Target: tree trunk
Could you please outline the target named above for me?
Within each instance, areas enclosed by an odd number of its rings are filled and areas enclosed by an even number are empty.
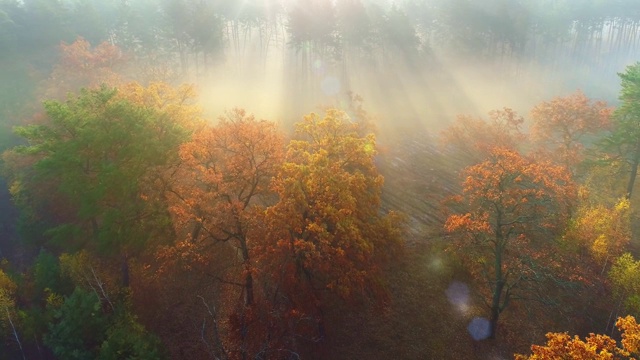
[[[496,337],[499,316],[501,311],[501,301],[502,293],[505,284],[500,270],[500,274],[496,273],[496,285],[493,294],[491,307],[490,328],[489,339],[495,339]],[[496,267],[498,264],[498,256],[496,262]]]
[[[15,327],[10,314],[9,309],[8,307],[5,307],[7,318],[10,324],[16,343],[17,343],[21,353],[22,357],[23,360],[27,360],[26,359],[22,345]]]
[[[246,294],[245,301],[245,305],[248,306],[252,305],[254,301],[253,285],[253,281],[249,266],[247,266],[247,272],[245,280],[245,288]]]
[[[495,339],[497,331],[499,314],[499,310],[493,309],[492,307],[492,312],[490,320],[490,330],[489,339]]]
[[[246,239],[242,239],[240,242],[242,252],[243,260],[245,264],[245,269],[246,273],[245,280],[245,305],[249,306],[253,304],[254,300],[253,281],[251,271],[250,261],[247,244],[246,243]]]
[[[501,226],[502,214],[498,211],[497,218],[496,231],[495,235],[497,240],[495,250],[495,260],[494,264],[495,278],[495,286],[493,292],[491,307],[490,328],[489,339],[495,339],[496,337],[499,316],[501,311],[501,300],[505,282],[504,276],[502,272],[502,257],[505,246],[505,241]]]

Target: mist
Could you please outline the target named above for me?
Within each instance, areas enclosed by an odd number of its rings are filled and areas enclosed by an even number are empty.
[[[621,73],[640,60],[640,0],[0,0],[0,247],[0,347],[11,358],[114,358],[123,357],[207,359],[410,359],[427,358],[486,359],[509,358],[544,341],[546,331],[614,334],[615,314],[640,296],[635,280],[615,290],[608,272],[623,250],[639,255],[638,196],[629,201],[640,161],[640,134],[624,134],[638,125],[618,121],[638,118],[613,109],[634,99],[621,97]],[[296,136],[293,127],[312,111],[327,122],[304,123]],[[638,272],[640,263],[626,253],[627,270]],[[511,108],[525,120],[507,110],[486,122],[489,111]],[[496,324],[513,291],[519,296]],[[488,231],[495,218],[498,231]],[[639,273],[619,278],[639,279]]]
[[[262,0],[189,2],[176,0],[141,1],[122,6],[107,2],[85,2],[83,7],[62,1],[59,9],[43,7],[36,2],[6,2],[2,24],[5,44],[4,62],[14,62],[10,54],[21,51],[31,54],[31,71],[45,76],[56,45],[61,41],[71,42],[80,35],[96,46],[103,40],[120,47],[135,66],[159,66],[171,68],[173,82],[189,82],[198,85],[203,106],[214,118],[232,107],[243,107],[259,116],[290,124],[303,114],[324,106],[346,107],[350,94],[362,96],[366,109],[378,116],[381,126],[392,127],[408,124],[439,129],[460,113],[483,114],[494,108],[511,107],[524,114],[537,102],[581,89],[589,96],[615,103],[618,89],[617,74],[640,56],[637,20],[629,16],[637,6],[630,2],[607,6],[586,1],[556,2],[507,1],[493,0],[488,2],[429,0],[383,1],[365,0]],[[48,33],[43,39],[34,38],[37,33]]]
[[[510,107],[525,115],[538,102],[581,89],[590,97],[616,103],[619,84],[617,73],[640,58],[638,43],[638,28],[614,12],[600,20],[600,25],[589,25],[595,20],[583,16],[594,10],[587,2],[558,16],[559,9],[550,7],[545,14],[535,13],[544,10],[526,2],[487,2],[482,8],[472,2],[432,0],[388,3],[379,1],[339,1],[327,8],[327,1],[283,2],[271,23],[243,30],[234,44],[233,23],[225,24],[225,46],[221,57],[203,70],[189,72],[187,79],[199,86],[204,107],[212,114],[220,114],[232,107],[243,107],[259,116],[287,124],[294,122],[304,114],[328,106],[346,109],[349,105],[349,93],[363,97],[365,108],[377,116],[380,127],[390,130],[415,126],[436,131],[444,127],[458,114],[485,115],[489,110]],[[554,34],[545,33],[543,22],[551,14],[567,22]],[[296,38],[294,24],[306,23],[308,28],[299,29],[307,38]],[[503,17],[503,30],[490,22]],[[519,32],[517,42],[509,37],[514,27]],[[456,22],[446,17],[458,15],[468,22]],[[411,29],[390,30],[395,22]],[[377,29],[373,28],[376,17],[384,24]],[[474,33],[475,40],[461,37]],[[334,19],[337,24],[327,24],[328,19]],[[301,17],[293,23],[293,15]],[[471,12],[476,18],[467,19]]]

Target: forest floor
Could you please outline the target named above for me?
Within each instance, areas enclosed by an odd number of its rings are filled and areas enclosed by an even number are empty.
[[[486,316],[486,311],[480,300],[474,297],[472,281],[459,265],[453,262],[444,249],[446,240],[442,232],[442,225],[445,218],[441,201],[458,192],[458,176],[456,169],[460,168],[461,160],[443,153],[435,137],[426,132],[413,131],[395,134],[392,138],[384,139],[385,144],[378,160],[378,166],[385,179],[383,198],[383,208],[397,210],[407,215],[409,229],[405,244],[405,254],[388,271],[388,280],[391,302],[384,311],[371,310],[366,312],[334,313],[328,323],[338,324],[327,345],[329,352],[325,358],[340,359],[512,359],[513,348],[503,342],[492,340],[475,341],[467,329],[473,318]]]

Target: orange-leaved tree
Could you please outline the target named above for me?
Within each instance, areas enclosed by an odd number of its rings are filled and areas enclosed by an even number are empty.
[[[481,291],[490,310],[491,338],[495,338],[499,315],[513,299],[519,298],[532,281],[538,281],[539,269],[551,251],[553,232],[564,224],[575,192],[570,175],[564,168],[547,162],[539,162],[524,156],[513,150],[502,148],[494,148],[487,160],[465,169],[463,173],[463,194],[452,199],[457,203],[454,213],[446,219],[445,230],[452,235],[454,248],[465,261],[473,275],[480,279]]]
[[[442,139],[445,144],[452,147],[454,151],[458,152],[464,157],[466,163],[473,163],[481,161],[490,153],[493,147],[501,147],[513,149],[517,149],[519,144],[523,142],[525,138],[521,131],[521,127],[524,122],[524,118],[520,116],[513,110],[509,108],[502,108],[504,109],[490,111],[488,120],[465,115],[458,116],[453,124],[442,132]]]
[[[367,299],[384,300],[386,293],[381,282],[381,263],[401,249],[401,217],[393,213],[383,214],[380,208],[380,199],[383,182],[374,162],[376,153],[375,137],[371,134],[366,136],[358,135],[359,125],[352,122],[344,112],[330,108],[323,117],[313,113],[295,126],[299,138],[290,142],[286,155],[286,159],[273,183],[273,188],[279,197],[278,203],[268,208],[265,214],[265,238],[255,238],[262,281],[265,287],[273,314],[288,326],[285,346],[293,349],[300,333],[315,339],[322,339],[325,334],[323,311],[328,299],[340,299],[352,303]]]
[[[242,257],[242,269],[240,273],[244,272],[243,288],[246,306],[254,302],[253,270],[251,260],[251,251],[247,236],[256,225],[256,219],[260,213],[264,211],[270,193],[269,185],[282,161],[284,149],[283,139],[274,123],[263,120],[258,120],[241,109],[235,109],[220,119],[218,125],[205,127],[196,132],[190,141],[182,145],[180,149],[181,164],[176,173],[176,180],[171,186],[171,209],[177,233],[184,237],[180,240],[205,246],[217,243],[228,243],[237,248]]]
[[[54,67],[48,79],[44,82],[42,91],[45,98],[50,99],[62,99],[70,92],[74,92],[84,87],[89,88],[97,88],[104,84],[111,86],[115,86],[123,82],[123,77],[119,68],[127,61],[121,49],[107,42],[102,43],[94,47],[85,39],[81,37],[69,44],[63,42],[60,46],[60,60]]]
[[[557,97],[547,102],[543,102],[535,106],[531,111],[531,118],[533,122],[531,129],[532,137],[539,153],[546,157],[551,155],[559,157],[558,163],[565,165],[570,171],[575,171],[575,167],[584,159],[584,141],[593,140],[588,138],[602,133],[609,128],[611,115],[613,111],[604,101],[594,101],[585,96],[584,92],[578,91],[566,97]]]
[[[640,326],[632,315],[617,319],[616,325],[622,333],[621,347],[618,347],[616,340],[606,335],[596,334],[591,333],[584,341],[577,336],[572,337],[566,333],[546,333],[547,340],[546,345],[531,345],[531,355],[526,355],[516,354],[514,360],[614,360],[633,359],[632,355],[636,355],[640,354]]]

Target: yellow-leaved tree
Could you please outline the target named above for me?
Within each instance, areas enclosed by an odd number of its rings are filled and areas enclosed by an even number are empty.
[[[624,251],[631,238],[630,215],[630,203],[628,199],[622,198],[614,206],[606,206],[602,204],[587,204],[579,208],[565,236],[568,240],[573,241],[581,247],[587,250],[590,255],[598,265],[602,267],[601,273],[604,273],[608,264],[614,259],[620,256]]]
[[[381,280],[381,264],[401,249],[401,217],[394,213],[382,213],[380,199],[383,181],[375,165],[376,146],[374,134],[359,136],[360,127],[341,111],[329,108],[323,116],[312,113],[296,125],[297,139],[291,141],[287,150],[285,160],[273,182],[272,186],[279,199],[276,204],[267,209],[264,216],[264,231],[255,233],[251,238],[256,247],[257,261],[270,315],[276,318],[283,335],[271,337],[275,345],[295,350],[298,337],[319,340],[325,337],[324,312],[328,301],[340,299],[349,303],[360,303],[365,299],[384,301],[386,292]]]

